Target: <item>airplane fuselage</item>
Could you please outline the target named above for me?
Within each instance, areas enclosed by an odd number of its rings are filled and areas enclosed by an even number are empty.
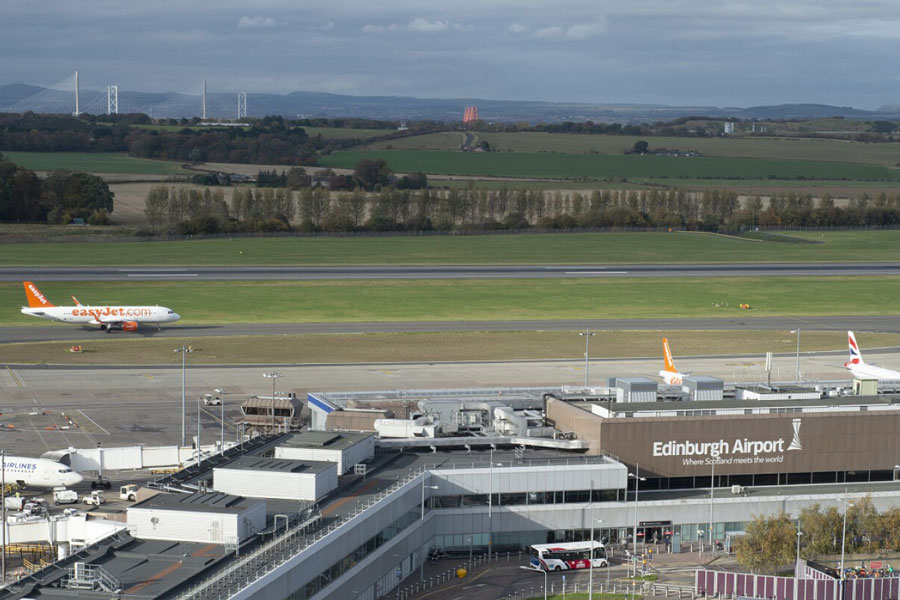
[[[27,487],[51,488],[59,486],[71,486],[76,485],[84,479],[81,475],[62,463],[46,459],[6,455],[4,462],[4,476],[6,484],[18,483],[23,484]]]
[[[893,370],[864,363],[858,364],[849,363],[847,366],[848,369],[854,377],[864,379],[875,379],[881,381],[900,381],[900,371]]]
[[[161,306],[53,306],[51,307],[23,307],[20,311],[24,314],[59,322],[88,324],[121,323],[127,321],[138,323],[162,323],[178,321],[181,317],[171,309]]]

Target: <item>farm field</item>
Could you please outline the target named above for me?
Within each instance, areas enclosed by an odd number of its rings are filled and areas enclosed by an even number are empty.
[[[769,137],[720,137],[700,138],[612,135],[597,135],[529,132],[507,133],[473,132],[478,142],[487,141],[496,152],[550,152],[574,154],[585,153],[613,154],[620,155],[640,140],[647,141],[651,149],[667,148],[685,151],[693,150],[707,156],[826,161],[871,164],[895,167],[900,161],[900,143],[866,143],[847,140]],[[456,150],[462,141],[462,134],[458,132],[428,134],[371,144],[371,149],[384,150],[389,146],[395,149]]]
[[[763,286],[757,277],[620,279],[610,278],[578,279],[280,281],[37,282],[47,299],[63,303],[72,294],[86,304],[163,304],[182,314],[186,324],[236,323],[323,322],[487,321],[491,320],[656,318],[785,316],[794,315],[900,315],[900,302],[895,301],[900,278],[887,277],[769,277]],[[42,322],[19,313],[25,298],[21,282],[0,283],[0,325],[38,324]],[[751,310],[739,309],[740,303],[749,303]]]
[[[393,133],[394,129],[364,129],[342,128],[316,127],[303,126],[302,127],[310,138],[319,135],[326,139],[335,139],[339,140],[356,138],[359,139],[368,139],[374,137]]]
[[[706,263],[751,262],[822,262],[891,261],[900,255],[900,231],[839,231],[816,233],[819,244],[791,244],[751,241],[729,236],[691,232],[657,233],[598,233],[521,235],[360,237],[356,238],[325,237],[243,238],[164,242],[110,242],[98,249],[97,244],[76,242],[0,244],[0,266],[118,266],[232,265],[236,266],[283,265],[575,264]]]
[[[889,182],[900,182],[900,170],[887,168],[883,166],[815,161],[717,157],[675,157],[575,154],[531,153],[472,153],[441,151],[415,151],[385,150],[381,151],[356,151],[338,152],[319,160],[323,166],[353,168],[360,160],[383,158],[394,171],[409,172],[441,173],[450,175],[524,177],[571,179],[618,179],[665,178],[675,185],[682,179],[709,179],[714,183],[716,179],[847,180]]]
[[[70,353],[65,350],[73,344],[57,342],[18,344],[0,344],[0,362],[11,364],[33,363],[70,364],[177,364],[181,359],[171,348],[183,343],[192,347],[191,364],[234,364],[249,363],[288,364],[369,363],[481,360],[578,359],[583,348],[580,338],[572,332],[537,332],[487,332],[392,334],[255,336],[147,339],[134,335],[116,333],[107,340],[88,340],[81,342],[83,353]],[[658,357],[660,352],[660,338],[668,335],[677,356],[742,353],[763,355],[767,351],[790,354],[795,350],[795,337],[784,332],[744,331],[738,344],[732,331],[609,331],[595,337],[591,345],[591,358]],[[842,332],[803,332],[803,352],[846,349],[846,337]],[[900,335],[867,333],[864,340],[868,348],[900,345]],[[762,374],[764,359],[735,361],[734,368],[738,376]],[[790,372],[794,365],[792,360],[784,368]]]
[[[180,163],[131,157],[125,154],[113,153],[84,153],[74,152],[68,153],[16,152],[0,151],[5,158],[25,168],[38,171],[48,171],[60,169],[98,173],[165,174],[166,175],[183,174]]]

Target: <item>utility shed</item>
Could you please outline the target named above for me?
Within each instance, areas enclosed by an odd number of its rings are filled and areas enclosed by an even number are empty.
[[[658,386],[657,382],[652,379],[644,377],[616,377],[610,379],[610,386],[616,390],[616,402],[655,402],[657,398]]]
[[[128,531],[136,538],[151,540],[171,540],[220,544],[238,544],[266,526],[266,502],[218,492],[200,492],[188,495],[183,494],[161,493],[127,508]]]
[[[308,431],[291,435],[284,443],[274,448],[274,457],[278,459],[289,459],[305,461],[321,461],[337,463],[337,475],[342,475],[352,469],[357,464],[374,459],[375,435],[368,433],[328,432],[314,431]]]
[[[719,401],[723,400],[724,386],[724,381],[720,379],[713,377],[701,375],[683,376],[682,387],[683,392],[688,395],[688,400],[699,401]]]
[[[213,468],[213,486],[217,491],[249,497],[317,501],[338,486],[337,463],[318,461],[306,461],[250,456],[244,456],[222,467]]]

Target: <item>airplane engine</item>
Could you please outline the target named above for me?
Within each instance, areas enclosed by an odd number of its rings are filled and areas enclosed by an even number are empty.
[[[109,325],[105,323],[101,323],[100,326],[100,330],[105,331],[109,330],[110,329]]]
[[[124,321],[122,324],[122,329],[125,331],[136,331],[138,328],[138,322],[134,321]]]

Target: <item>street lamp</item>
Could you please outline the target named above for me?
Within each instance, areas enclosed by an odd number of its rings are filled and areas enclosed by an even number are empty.
[[[603,519],[594,519],[592,514],[590,542],[589,584],[589,592],[588,599],[592,600],[593,584],[593,569],[594,549],[593,545],[594,539],[594,527],[595,523],[603,523]],[[607,561],[607,573],[609,568]]]
[[[473,536],[469,535],[471,536],[466,536],[466,538],[469,542],[469,556],[467,566],[467,570],[470,571],[471,569],[472,560],[473,542]]]
[[[276,423],[275,416],[275,383],[277,378],[282,377],[282,374],[275,372],[265,373],[263,375],[264,377],[272,380],[272,404],[271,408],[272,420],[272,433],[275,434],[275,427]]]
[[[796,376],[798,383],[801,379],[800,366],[800,356],[799,358],[800,350],[800,337],[801,329],[791,330],[790,334],[791,333],[796,333],[797,337],[796,363]]]
[[[425,485],[425,476],[423,473],[422,480],[421,512],[420,521],[424,521],[425,499],[425,489],[437,490],[440,487],[436,485]],[[420,565],[420,581],[424,581],[424,570],[425,558],[423,555]],[[424,524],[420,524],[420,530],[422,533],[422,547],[424,548],[425,533],[424,528]]]
[[[635,478],[635,495],[633,541],[633,545],[634,555],[632,559],[633,565],[633,576],[636,577],[636,566],[637,544],[637,526],[638,522],[637,518],[638,510],[639,482],[642,481],[646,481],[646,478],[639,476],[639,464],[636,464],[635,474],[628,473],[628,477]]]
[[[844,567],[845,545],[847,514],[849,512],[849,508],[854,507],[854,504],[846,502],[846,490],[845,492],[845,497],[844,501],[846,504],[843,519],[841,553],[840,572],[840,599],[843,600],[844,596],[843,591],[843,585],[845,576]]]
[[[490,446],[490,458],[489,491],[488,518],[489,516],[488,547],[488,563],[490,563],[492,547],[492,513],[493,491],[493,469],[494,465],[493,458],[493,453],[496,449],[496,445],[492,443]]]
[[[226,390],[223,388],[218,388],[214,390],[220,397],[220,452],[223,456],[225,451],[224,444],[225,440],[224,427],[224,412],[225,396]]]
[[[585,347],[585,368],[584,387],[587,388],[588,386],[589,372],[589,342],[590,338],[596,334],[589,331],[591,330],[586,330],[578,333],[579,335],[585,337],[586,346]]]
[[[184,447],[186,443],[185,441],[186,437],[185,428],[185,415],[186,411],[185,400],[185,396],[186,392],[185,383],[186,355],[189,353],[193,352],[192,347],[182,345],[181,348],[174,349],[174,352],[180,352],[182,356],[182,398],[181,419],[182,423],[181,430],[181,447]]]

